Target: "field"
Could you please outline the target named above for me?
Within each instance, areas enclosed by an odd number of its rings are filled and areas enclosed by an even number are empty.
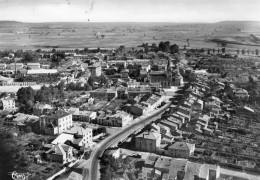
[[[210,39],[223,40],[230,42],[243,43],[260,46],[259,36],[260,38],[260,22],[232,22],[206,23],[189,24],[171,23],[88,23],[26,23],[7,21],[0,21],[0,49],[35,49],[39,48],[43,49],[52,48],[73,48],[95,47],[116,48],[123,44],[127,47],[135,47],[143,43],[157,43],[161,41],[170,41],[172,44],[175,43],[182,47],[188,44],[186,39],[189,39],[190,46],[193,48],[209,47],[210,48],[221,48],[216,42],[207,41]],[[243,46],[236,44],[228,44],[228,48],[249,48],[254,49],[257,47],[251,46]]]

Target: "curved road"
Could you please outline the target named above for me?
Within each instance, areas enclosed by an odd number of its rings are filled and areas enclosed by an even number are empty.
[[[90,164],[89,175],[88,179],[86,176],[85,180],[97,180],[98,168],[98,157],[102,156],[103,152],[109,147],[113,144],[117,143],[131,134],[136,130],[146,123],[148,123],[157,119],[159,115],[165,111],[170,105],[171,103],[169,102],[163,107],[157,110],[156,110],[147,116],[140,118],[140,120],[128,126],[117,133],[111,136],[110,136],[106,139],[104,139],[102,143],[96,148],[94,152],[92,152],[90,159]]]

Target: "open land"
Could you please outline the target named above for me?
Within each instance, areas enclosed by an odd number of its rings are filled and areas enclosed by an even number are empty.
[[[260,34],[259,30],[260,24],[259,22],[236,22],[230,21],[215,23],[187,23],[183,24],[177,23],[94,23],[90,22],[82,23],[25,23],[9,21],[0,21],[0,49],[11,49],[64,48],[73,48],[96,47],[115,48],[121,45],[128,47],[135,47],[144,43],[158,43],[161,41],[170,41],[182,46],[187,45],[187,39],[189,39],[190,46],[193,48],[214,48],[221,47],[221,43],[227,43],[227,47],[231,48],[248,48],[248,46],[260,46],[260,42],[259,40]]]

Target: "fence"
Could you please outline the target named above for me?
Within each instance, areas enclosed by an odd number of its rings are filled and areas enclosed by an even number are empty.
[[[2,82],[1,84],[0,82],[0,86],[31,86],[36,85],[36,82],[11,82],[13,83]]]

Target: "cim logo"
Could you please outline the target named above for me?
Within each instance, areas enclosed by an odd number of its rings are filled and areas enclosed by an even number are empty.
[[[31,174],[27,172],[28,173],[18,173],[15,171],[8,174],[11,175],[13,180],[28,180],[28,178]]]

